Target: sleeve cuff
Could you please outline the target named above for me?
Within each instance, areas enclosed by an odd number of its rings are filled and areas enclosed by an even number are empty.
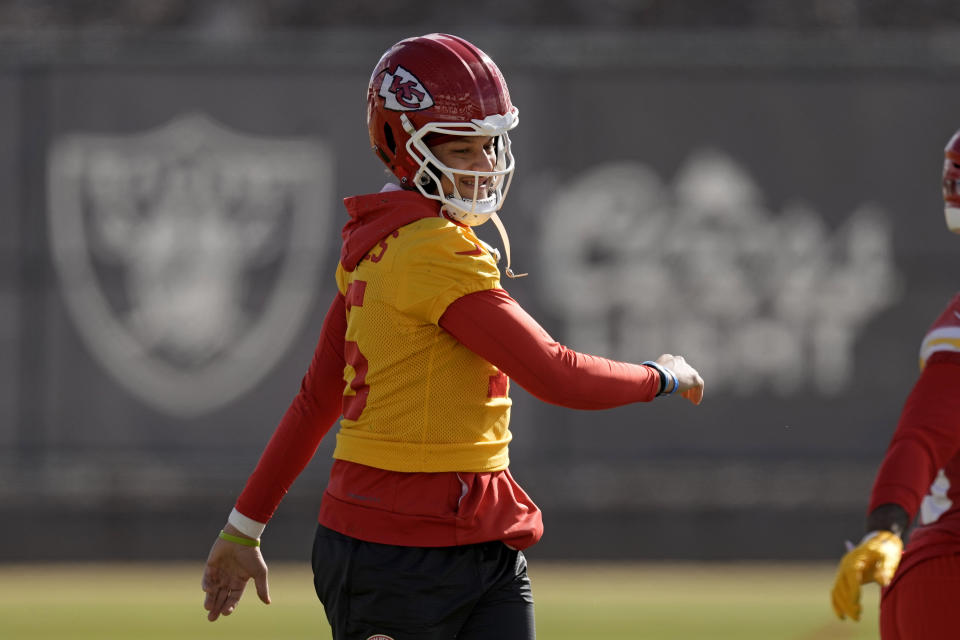
[[[252,538],[259,539],[264,531],[266,524],[254,520],[242,514],[234,508],[231,512],[228,518],[228,522],[243,534]]]

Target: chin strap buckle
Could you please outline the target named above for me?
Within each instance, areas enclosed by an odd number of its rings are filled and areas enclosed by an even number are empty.
[[[518,274],[514,273],[511,267],[511,252],[509,239],[505,227],[496,212],[493,212],[490,217],[497,229],[503,242],[507,264],[505,270],[506,275],[512,279],[528,276],[528,273],[522,273]]]

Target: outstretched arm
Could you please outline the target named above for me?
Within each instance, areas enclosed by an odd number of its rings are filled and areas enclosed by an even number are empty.
[[[683,395],[696,404],[702,399],[703,379],[681,356],[665,354],[656,360],[657,364],[672,371],[678,381],[675,389],[672,379],[663,381],[656,367],[617,361],[578,352],[558,343],[503,289],[491,289],[463,296],[449,305],[440,319],[439,325],[465,346],[491,363],[532,394],[547,402],[577,409],[604,409],[652,399],[662,391]]]

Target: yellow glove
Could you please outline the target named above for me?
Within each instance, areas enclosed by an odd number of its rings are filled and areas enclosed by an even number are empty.
[[[904,545],[900,537],[889,531],[882,530],[869,533],[858,545],[847,552],[840,561],[832,593],[832,605],[836,614],[841,620],[848,617],[858,621],[861,613],[860,596],[860,585],[873,581],[885,587],[889,584],[900,561]]]

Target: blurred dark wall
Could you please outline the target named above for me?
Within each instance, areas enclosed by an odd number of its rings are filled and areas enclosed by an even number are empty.
[[[514,386],[512,471],[545,512],[547,536],[532,552],[540,556],[720,559],[818,559],[838,556],[843,538],[858,535],[871,481],[917,369],[917,349],[924,332],[955,291],[959,245],[944,228],[938,187],[943,145],[959,124],[950,107],[960,102],[957,61],[945,54],[950,37],[897,33],[814,37],[745,33],[519,32],[479,29],[461,32],[493,56],[506,75],[522,121],[513,138],[519,167],[504,213],[517,269],[531,275],[503,285],[558,339],[578,349],[635,361],[680,352],[704,372],[708,395],[697,409],[675,398],[593,414],[547,406]],[[369,71],[383,50],[410,31],[350,31],[254,36],[219,43],[184,35],[12,38],[4,42],[0,82],[0,497],[2,560],[202,557],[299,384],[333,293],[343,197],[379,189],[386,177],[367,142],[364,97]],[[305,558],[332,450],[332,434],[272,520],[264,544],[272,558]],[[479,233],[498,245],[491,228]]]

